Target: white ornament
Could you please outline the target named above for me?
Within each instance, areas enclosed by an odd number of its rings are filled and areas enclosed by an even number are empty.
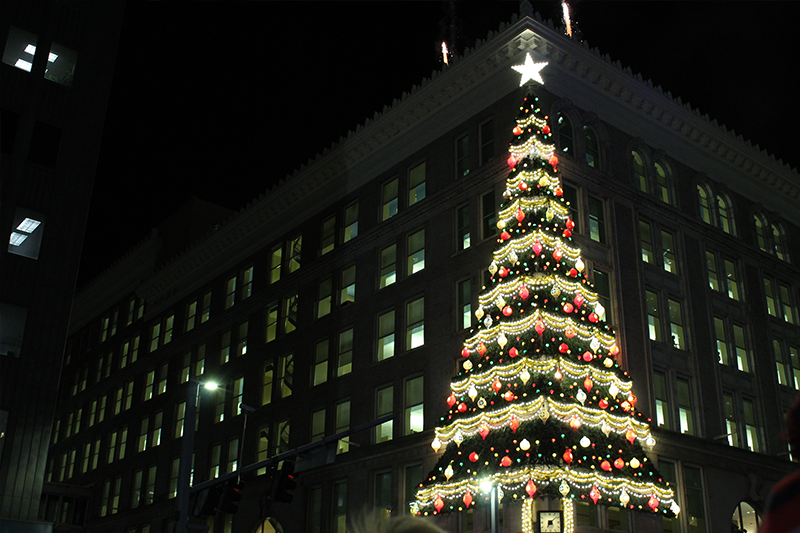
[[[581,446],[585,448],[589,447],[591,445],[591,441],[590,440],[587,436],[583,436],[580,441]]]
[[[612,397],[616,398],[617,394],[620,392],[619,389],[615,383],[612,383],[609,387],[609,392],[612,396]]]
[[[604,421],[601,427],[601,431],[605,434],[606,437],[608,437],[612,429],[610,425],[609,425],[607,421]]]
[[[549,410],[548,409],[546,405],[545,405],[542,410],[539,414],[539,418],[544,422],[546,422],[550,416]]]
[[[502,309],[505,305],[506,303],[504,299],[501,296],[497,298],[496,305],[499,309]]]
[[[471,361],[467,360],[463,363],[463,368],[468,371],[472,369],[473,368],[473,364]]]
[[[473,402],[478,393],[477,390],[474,385],[470,385],[468,392],[468,395],[470,398]]]
[[[453,439],[456,443],[458,447],[463,442],[464,438],[460,430],[457,430],[457,431]]]
[[[488,269],[491,275],[493,275],[497,272],[498,268],[497,264],[493,261],[489,266]]]
[[[605,315],[606,310],[605,309],[600,302],[598,302],[595,307],[595,313],[597,314],[598,318],[603,319]]]
[[[681,510],[679,505],[674,501],[673,502],[670,507],[670,512],[671,510],[676,517],[680,512]]]
[[[529,52],[526,55],[525,64],[511,66],[513,69],[521,74],[520,86],[522,86],[529,80],[534,80],[541,84],[544,84],[542,77],[541,79],[540,71],[548,64],[547,62],[539,63],[534,63]]]
[[[514,251],[513,251],[509,254],[509,258],[512,264],[514,264],[518,263],[519,260],[518,257]]]
[[[582,272],[585,267],[585,265],[581,258],[578,258],[577,262],[575,264],[575,268],[580,272]]]
[[[501,332],[497,340],[497,341],[501,348],[502,348],[507,344],[508,340],[505,335]]]
[[[554,285],[551,290],[550,292],[552,296],[557,297],[560,295],[561,291],[559,287],[555,285]]]
[[[486,407],[487,403],[487,402],[483,397],[479,398],[477,403],[478,407],[482,409]]]
[[[454,474],[454,472],[451,465],[449,463],[446,469],[445,468],[444,474],[447,480],[449,480]]]
[[[491,327],[491,326],[493,322],[492,317],[487,315],[485,319],[484,318],[484,323],[487,328]]]
[[[439,438],[437,437],[432,441],[431,446],[434,450],[436,453],[440,449],[442,444]]]
[[[527,451],[531,447],[530,443],[527,439],[523,439],[520,443],[520,449],[524,451]]]
[[[635,457],[633,458],[632,458],[629,464],[630,464],[631,468],[638,469],[641,464],[639,460]]]
[[[520,378],[523,382],[523,384],[527,384],[527,383],[531,377],[531,376],[527,369],[523,369],[520,374]]]
[[[563,478],[559,486],[559,492],[563,495],[561,496],[566,496],[570,491],[570,487]]]
[[[583,405],[584,404],[587,397],[586,393],[581,389],[579,389],[576,395],[576,399]]]
[[[482,320],[480,319],[483,318],[484,314],[484,312],[482,308],[480,306],[475,312],[475,314],[478,320]]]
[[[600,344],[599,340],[595,337],[594,336],[590,342],[590,347],[592,351],[596,353],[600,346]]]
[[[626,506],[630,500],[630,497],[624,488],[623,488],[622,492],[620,496],[620,502],[624,505],[622,506]]]
[[[656,440],[652,435],[648,435],[645,441],[646,446],[653,448],[656,444]]]

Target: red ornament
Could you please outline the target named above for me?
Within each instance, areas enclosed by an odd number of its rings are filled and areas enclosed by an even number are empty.
[[[500,238],[504,241],[510,239],[511,236],[510,235],[507,230],[503,230],[500,235]]]
[[[584,302],[584,298],[580,292],[577,292],[573,300],[576,307],[576,308],[580,308]]]
[[[579,274],[575,268],[571,268],[568,273],[569,276],[574,278],[575,277]]]
[[[463,413],[467,411],[467,407],[465,403],[463,402],[459,404],[458,409],[459,412]]]
[[[570,465],[573,459],[573,455],[572,450],[571,448],[567,448],[563,454],[562,456],[565,462]]]
[[[509,273],[509,270],[504,267],[500,267],[500,268],[498,271],[499,276],[502,278],[506,277]]]
[[[556,248],[553,253],[553,257],[556,261],[560,261],[563,256],[563,254],[560,248]]]
[[[554,155],[550,158],[549,163],[550,164],[555,168],[559,161],[557,156],[555,155]]]
[[[549,125],[545,125],[544,127],[543,125],[542,132],[545,134],[549,134],[550,132],[550,130]]]
[[[529,292],[527,288],[523,285],[520,289],[519,292],[519,296],[523,299],[521,300],[526,301],[527,297],[529,296]]]
[[[507,162],[510,167],[514,167],[516,165],[517,161],[516,157],[513,154],[508,157]]]
[[[622,469],[625,465],[625,463],[622,458],[617,458],[614,462],[614,467],[618,469]]]
[[[461,355],[466,358],[470,356],[469,348],[465,347],[462,349]]]
[[[659,504],[658,500],[654,494],[653,493],[648,501],[648,506],[655,512]]]
[[[598,322],[599,318],[597,314],[595,312],[591,312],[588,317],[588,318],[590,322],[594,323]]]
[[[509,456],[504,456],[501,460],[500,465],[504,467],[507,467],[511,465],[512,463],[512,461]]]
[[[486,436],[488,435],[490,430],[486,424],[483,424],[480,429],[479,433],[485,441]]]
[[[468,457],[471,462],[477,462],[479,458],[478,453],[473,451],[473,452],[470,453]]]
[[[572,233],[571,230],[567,229],[564,229],[562,233],[563,237],[567,238],[571,237]]]
[[[514,393],[510,390],[509,390],[504,393],[503,397],[506,401],[510,401],[509,402],[514,400]]]
[[[581,421],[577,415],[573,415],[572,419],[570,420],[569,424],[572,429],[577,430],[581,425]]]
[[[605,398],[602,398],[598,403],[598,404],[601,409],[605,409],[608,407],[609,403]]]
[[[503,308],[502,313],[506,316],[510,316],[513,312],[512,308],[509,306],[507,306]]]
[[[574,227],[574,223],[572,219],[571,218],[567,218],[565,225],[568,229],[572,230]]]
[[[569,350],[569,348],[567,344],[565,343],[561,343],[559,346],[559,351],[562,353],[567,353]]]
[[[471,494],[468,489],[463,498],[463,501],[466,507],[469,507],[473,501],[473,499]]]
[[[617,355],[620,351],[617,345],[615,343],[611,348],[609,352],[612,355]]]
[[[531,478],[526,486],[526,491],[530,498],[533,498],[537,490],[537,488],[535,484]]]
[[[563,311],[566,313],[571,313],[574,309],[573,305],[570,303],[568,302],[563,305]]]
[[[610,462],[608,460],[604,460],[601,464],[601,468],[605,471],[611,471],[612,469]]]
[[[513,358],[517,356],[518,355],[518,351],[516,347],[511,347],[509,350],[509,356]]]
[[[487,349],[484,343],[482,342],[481,341],[477,350],[480,355],[483,355],[487,350]]]
[[[521,223],[524,219],[525,218],[525,214],[520,207],[518,210],[515,216],[517,220]]]
[[[540,241],[536,240],[532,248],[534,252],[537,256],[540,254],[543,248],[542,243],[541,245]]]
[[[545,329],[545,325],[540,317],[535,326],[535,329],[538,334],[541,335]]]
[[[502,388],[502,383],[500,382],[498,378],[496,378],[492,385],[492,388],[496,391],[494,392],[499,392]]]
[[[518,125],[513,128],[512,133],[517,136],[522,134],[523,132],[522,127],[521,129]]]
[[[632,428],[628,427],[625,435],[626,439],[632,444],[634,443],[635,439],[635,434]]]
[[[555,193],[557,197],[561,197],[563,194],[563,190],[560,186],[555,189]]]
[[[591,490],[589,494],[590,497],[593,501],[596,504],[599,499],[601,494],[596,485],[594,485]]]
[[[575,330],[571,327],[567,327],[565,330],[565,336],[566,334],[567,338],[571,338],[575,336],[576,334]]]
[[[447,402],[450,408],[451,407],[457,402],[457,401],[456,397],[454,393],[450,393],[452,394],[447,398]]]
[[[583,359],[585,362],[589,362],[593,359],[593,355],[591,352],[587,351],[583,353]]]
[[[630,392],[628,397],[629,398],[627,398],[631,405],[631,408],[634,408],[636,403],[638,400],[636,396],[631,393]]]
[[[516,416],[512,415],[510,426],[513,432],[515,433],[518,428],[520,424]]]
[[[526,182],[525,181],[521,181],[518,187],[520,190],[524,192],[525,191],[528,189],[528,186]]]
[[[584,388],[588,391],[586,392],[590,392],[593,387],[593,383],[590,377],[588,376],[587,376],[584,382]]]
[[[434,502],[434,507],[436,508],[437,512],[441,511],[444,505],[444,503],[441,497],[437,495],[437,497],[435,501]]]

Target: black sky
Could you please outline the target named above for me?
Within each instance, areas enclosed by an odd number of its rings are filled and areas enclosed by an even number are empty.
[[[94,278],[192,195],[238,209],[406,91],[442,66],[439,51],[447,2],[133,2],[128,5],[123,26],[84,247],[79,286]],[[800,59],[800,43],[789,34],[800,10],[795,2],[610,2],[585,0],[574,5],[573,13],[585,41],[692,105],[795,167],[800,167],[795,130],[800,114],[796,100],[800,85],[795,71]],[[461,1],[455,3],[461,41],[471,46],[518,10],[518,1]],[[545,18],[560,20],[560,3],[531,2]]]

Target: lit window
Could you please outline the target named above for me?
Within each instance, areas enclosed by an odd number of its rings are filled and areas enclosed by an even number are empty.
[[[605,321],[605,323],[609,325],[613,324],[613,308],[611,296],[611,285],[609,273],[598,270],[594,270],[594,283],[598,296],[598,300],[604,309],[604,313],[599,318]]]
[[[565,153],[569,155],[574,152],[573,134],[571,124],[569,120],[563,114],[559,113],[557,122],[558,126],[559,143],[559,147],[563,153]]]
[[[697,188],[699,203],[701,219],[708,224],[713,224],[711,214],[711,199],[710,194],[705,185],[699,184],[698,183]]]
[[[591,239],[597,242],[604,243],[606,242],[605,217],[604,204],[602,200],[588,195],[589,227],[589,235]]]
[[[350,426],[350,401],[348,400],[336,404],[335,419],[335,432],[338,433],[343,432],[348,430]],[[337,444],[337,454],[345,453],[349,451],[350,442],[346,439],[340,439]]]
[[[456,162],[456,177],[457,179],[468,175],[469,171],[469,135],[464,135],[456,140],[455,146]]]
[[[647,179],[645,173],[644,162],[641,155],[636,151],[631,151],[632,158],[633,170],[635,181],[640,191],[647,193],[648,189]]]
[[[293,372],[294,368],[293,353],[280,357],[279,390],[282,399],[291,396],[293,389]]]
[[[681,378],[676,378],[677,386],[678,409],[679,421],[679,429],[681,433],[694,434],[693,416],[692,407],[692,395],[689,381]]]
[[[155,447],[161,444],[162,425],[163,417],[163,413],[160,411],[155,414],[154,419],[153,428],[151,433],[150,444],[151,447]]]
[[[396,178],[383,185],[382,196],[382,207],[381,220],[384,221],[394,216],[398,213],[398,179]]]
[[[265,340],[267,343],[275,340],[277,336],[278,314],[278,305],[272,305],[267,308],[265,316],[266,325],[265,330]]]
[[[229,330],[223,333],[221,337],[220,348],[220,364],[224,364],[230,362],[231,346],[231,331]]]
[[[407,274],[411,275],[425,269],[425,230],[423,229],[408,236],[408,251]]]
[[[588,126],[584,126],[585,153],[586,163],[591,167],[595,168],[599,167],[599,149],[597,136],[593,129]]]
[[[734,400],[732,394],[728,393],[723,393],[723,397],[726,434],[728,445],[733,446],[738,446],[739,440],[739,434],[738,434]]]
[[[280,245],[273,249],[271,254],[270,273],[270,284],[274,283],[280,280],[282,263],[282,248]]]
[[[423,162],[410,170],[409,175],[409,190],[408,205],[410,206],[424,199],[426,195],[426,164]]]
[[[642,260],[647,263],[654,263],[654,248],[652,240],[650,224],[642,220],[639,221],[640,230],[641,250]]]
[[[724,261],[725,268],[727,289],[728,297],[735,300],[739,300],[739,285],[737,279],[736,264],[731,260],[726,258]]]
[[[670,334],[671,334],[673,348],[687,350],[687,345],[684,336],[683,322],[681,304],[678,300],[669,299]]]
[[[777,224],[772,224],[772,229],[773,249],[777,257],[782,260],[787,261],[789,260],[784,242],[784,234],[783,230],[781,226]]]
[[[424,345],[424,296],[409,302],[406,304],[406,322],[407,326],[406,343],[406,350],[414,349],[420,346]]]
[[[456,217],[457,219],[457,249],[460,250],[466,249],[470,247],[470,225],[469,206],[463,206],[458,208]]]
[[[740,371],[749,372],[750,370],[749,352],[746,343],[744,327],[733,323],[734,344],[736,356],[736,366]]]
[[[656,422],[658,426],[672,429],[671,425],[670,412],[666,375],[662,372],[658,371],[654,371],[653,373]]]
[[[393,413],[393,386],[390,385],[385,387],[381,388],[376,391],[376,416],[379,417]],[[375,442],[378,443],[387,441],[393,439],[393,420],[390,420],[375,427]]]
[[[239,356],[245,355],[247,352],[247,339],[249,327],[249,321],[246,321],[239,325],[238,335],[236,349],[236,355]]]
[[[37,44],[38,38],[35,34],[10,26],[7,41],[2,60],[6,64],[16,67],[27,72],[31,71]]]
[[[252,295],[252,288],[254,273],[254,268],[252,266],[244,270],[243,275],[243,284],[241,294],[242,301]]]
[[[343,235],[343,243],[349,242],[358,235],[358,201],[345,208],[345,225]]]
[[[341,277],[340,304],[344,305],[355,301],[356,266],[353,265],[342,270]]]
[[[670,205],[670,190],[667,173],[664,167],[659,163],[655,163],[655,173],[657,189],[656,193],[661,201]]]
[[[660,315],[658,294],[648,290],[646,293],[646,303],[648,323],[649,339],[655,341],[662,341],[662,335],[660,323]]]
[[[335,216],[327,219],[322,222],[322,234],[320,255],[323,255],[334,250],[336,242],[336,219]]]
[[[331,528],[331,533],[345,533],[347,520],[347,480],[334,482],[333,489],[332,517]]]
[[[337,372],[337,377],[343,376],[352,372],[353,348],[353,329],[351,328],[339,333],[338,349]]]
[[[405,385],[405,434],[408,435],[423,431],[424,423],[424,396],[423,375],[415,378],[406,380]]]
[[[297,316],[298,296],[294,295],[283,299],[283,332],[288,333],[295,330],[297,326]]]
[[[8,252],[17,255],[29,258],[34,260],[38,259],[44,228],[44,216],[40,214],[26,209],[18,208],[15,214],[13,230],[9,239]]]
[[[379,362],[394,356],[395,348],[395,312],[392,310],[380,315],[378,319],[378,335],[377,358]]]
[[[717,202],[719,221],[719,225],[724,232],[730,234],[735,234],[733,222],[733,212],[730,206],[730,202],[722,195],[717,195]]]
[[[263,368],[262,376],[261,399],[261,406],[271,403],[272,399],[274,373],[273,364],[268,362]]]
[[[383,288],[396,282],[396,245],[393,244],[381,250],[380,288]]]
[[[676,258],[676,253],[674,243],[674,237],[672,233],[668,231],[662,230],[661,233],[661,242],[663,262],[663,267],[665,271],[676,274],[678,273],[678,266]]]
[[[471,294],[470,280],[468,279],[458,283],[457,290],[457,315],[459,318],[459,322],[458,327],[465,329],[470,327],[472,323]]]
[[[765,252],[769,251],[767,247],[766,228],[766,223],[761,215],[757,214],[754,214],[754,222],[756,233],[757,242],[759,249]]]
[[[328,377],[329,342],[328,339],[324,339],[316,343],[314,365],[312,371],[312,386],[316,386],[326,382]]]
[[[236,416],[240,415],[242,411],[241,407],[243,399],[244,387],[244,377],[240,377],[233,380],[233,396],[231,406],[231,412],[232,416]]]
[[[325,436],[325,426],[326,412],[324,408],[312,412],[311,429],[311,442],[322,440]]]
[[[225,309],[229,309],[235,304],[236,288],[237,277],[234,276],[227,280],[226,286]]]
[[[288,241],[288,260],[289,258],[288,267],[289,273],[294,272],[300,268],[301,262],[302,238],[302,234]]]
[[[44,76],[48,80],[68,87],[72,86],[77,58],[77,53],[76,51],[57,43],[52,43]]]

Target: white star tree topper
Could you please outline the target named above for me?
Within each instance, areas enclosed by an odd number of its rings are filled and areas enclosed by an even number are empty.
[[[529,80],[533,80],[543,85],[544,82],[540,74],[540,72],[549,62],[534,63],[529,52],[527,53],[525,63],[520,65],[515,65],[511,67],[521,74],[520,86],[522,86]]]

